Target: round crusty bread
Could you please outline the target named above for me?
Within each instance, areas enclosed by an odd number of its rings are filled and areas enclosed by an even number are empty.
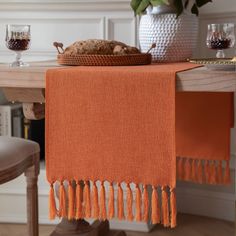
[[[141,52],[135,47],[132,47],[125,44],[121,42],[115,41],[104,40],[94,39],[88,39],[90,40],[78,41],[76,42],[71,45],[65,49],[64,54],[69,55],[89,54],[110,55],[117,55],[136,54]]]

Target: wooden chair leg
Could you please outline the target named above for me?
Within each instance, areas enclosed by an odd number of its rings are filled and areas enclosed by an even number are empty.
[[[38,188],[37,184],[39,171],[39,154],[37,154],[37,155],[32,158],[34,158],[35,164],[31,167],[26,170],[25,173],[27,185],[27,236],[38,236],[39,234],[38,221]]]

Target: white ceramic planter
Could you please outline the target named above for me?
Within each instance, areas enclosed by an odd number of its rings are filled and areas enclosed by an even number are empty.
[[[152,43],[156,43],[157,47],[151,51],[152,57],[154,62],[170,62],[185,61],[192,56],[193,51],[196,47],[198,34],[198,18],[194,15],[185,13],[180,15],[176,20],[176,14],[172,13],[170,14],[147,14],[142,16],[140,22],[139,35],[140,47],[142,52],[147,52],[150,47]]]

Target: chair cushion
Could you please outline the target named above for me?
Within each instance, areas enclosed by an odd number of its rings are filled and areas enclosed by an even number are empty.
[[[0,172],[18,164],[22,162],[30,156],[32,155],[40,152],[40,148],[38,144],[38,143],[28,140],[20,138],[12,137],[0,136]]]

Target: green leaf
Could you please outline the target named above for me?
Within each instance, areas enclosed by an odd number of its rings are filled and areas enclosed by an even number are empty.
[[[176,13],[176,18],[183,12],[184,8],[182,0],[175,0],[174,3],[174,5],[176,9],[177,15]]]
[[[131,0],[131,3],[130,4],[132,8],[135,13],[135,15],[142,14],[146,9],[149,5],[155,6],[164,5],[170,5],[169,0]]]
[[[142,1],[143,0],[131,0],[131,3],[130,4],[132,8],[136,15],[136,10],[137,10],[139,6]]]
[[[137,9],[136,10],[136,14],[139,15],[143,13],[150,4],[150,0],[142,0],[139,5]]]
[[[196,4],[194,4],[191,9],[191,12],[197,16],[199,15],[199,13],[198,8]]]
[[[170,5],[169,0],[150,0],[150,2],[152,5],[153,6],[165,5],[169,5],[169,3]]]
[[[197,7],[201,7],[206,4],[210,2],[212,2],[212,0],[196,0],[196,3]]]

